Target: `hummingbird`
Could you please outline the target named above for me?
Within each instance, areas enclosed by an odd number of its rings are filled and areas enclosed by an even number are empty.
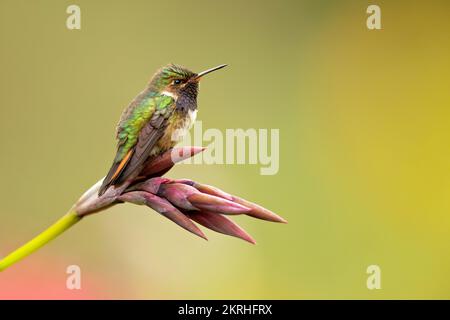
[[[120,185],[128,179],[136,177],[142,169],[147,160],[157,156],[171,149],[190,128],[195,121],[197,112],[197,99],[199,87],[199,81],[206,75],[214,71],[224,68],[225,64],[197,73],[193,72],[186,68],[174,64],[170,64],[156,71],[145,89],[133,100],[123,112],[116,128],[117,150],[112,166],[103,181],[98,193],[100,197],[110,186]]]

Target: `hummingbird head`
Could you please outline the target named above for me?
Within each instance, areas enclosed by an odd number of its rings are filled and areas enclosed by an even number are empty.
[[[203,76],[209,73],[222,68],[227,65],[221,65],[199,73],[192,72],[186,68],[172,64],[170,64],[157,71],[150,82],[150,88],[154,91],[171,96],[176,100],[180,97],[195,102],[198,94],[198,90],[199,82]]]

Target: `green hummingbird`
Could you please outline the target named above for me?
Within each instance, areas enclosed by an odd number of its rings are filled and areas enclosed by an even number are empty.
[[[118,141],[116,154],[112,165],[99,190],[99,197],[111,186],[119,185],[129,178],[134,178],[140,171],[148,159],[157,156],[173,147],[179,139],[190,127],[195,121],[197,110],[197,98],[200,79],[205,75],[225,67],[227,65],[220,65],[202,72],[196,73],[177,65],[169,64],[156,72],[147,86],[129,105],[123,112],[116,129],[116,137]]]

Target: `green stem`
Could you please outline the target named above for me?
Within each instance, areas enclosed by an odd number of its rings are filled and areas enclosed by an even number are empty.
[[[35,251],[62,233],[82,219],[73,208],[72,210],[65,215],[44,231],[37,236],[21,247],[17,249],[0,261],[0,271],[2,271]]]

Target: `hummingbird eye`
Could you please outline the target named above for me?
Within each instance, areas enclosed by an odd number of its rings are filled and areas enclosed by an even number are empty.
[[[178,85],[182,83],[182,80],[178,79],[176,79],[172,82],[176,85]]]

